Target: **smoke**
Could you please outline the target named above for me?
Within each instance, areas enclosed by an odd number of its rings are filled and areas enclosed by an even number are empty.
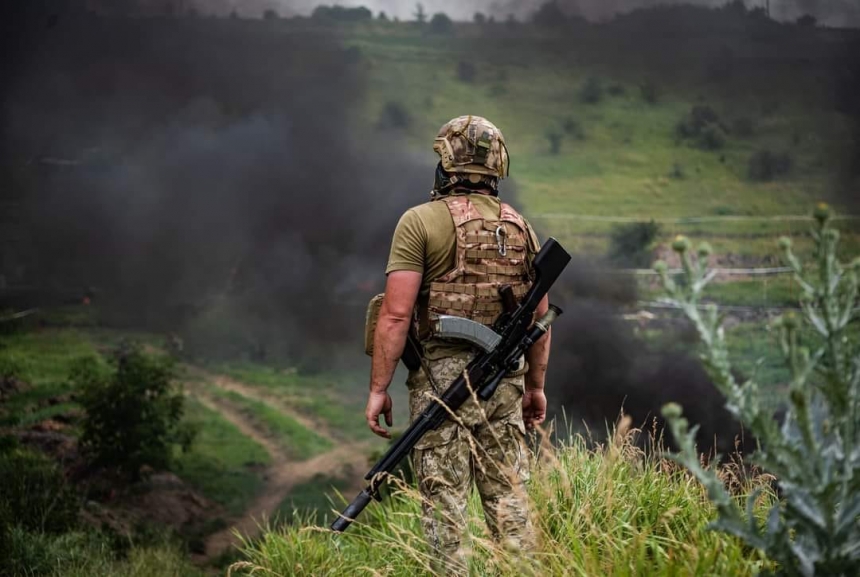
[[[346,0],[335,2],[321,2],[317,0],[196,0],[195,5],[203,12],[224,14],[234,9],[243,14],[257,16],[267,9],[274,9],[284,16],[307,15],[319,4],[340,4],[346,6],[364,6],[376,13],[383,11],[391,17],[395,16],[401,19],[413,19],[418,2],[397,0]],[[747,8],[765,8],[769,3],[772,16],[780,20],[793,20],[804,14],[812,14],[822,23],[832,26],[860,26],[860,8],[854,0],[772,0],[745,0]],[[547,0],[476,0],[466,3],[455,0],[423,0],[422,4],[426,13],[444,12],[456,20],[470,20],[477,11],[499,20],[505,19],[511,15],[520,20],[526,20]],[[715,8],[726,5],[729,0],[556,0],[567,13],[581,15],[593,21],[604,21],[618,14],[638,9],[675,4],[683,4]]]
[[[432,174],[432,158],[417,159],[404,152],[396,134],[355,130],[354,111],[363,90],[360,55],[341,48],[332,37],[301,34],[287,38],[259,35],[240,22],[129,21],[86,19],[61,25],[41,45],[7,91],[3,112],[7,127],[3,139],[6,149],[15,150],[15,171],[26,175],[29,187],[22,205],[22,228],[28,236],[23,280],[67,292],[89,293],[112,322],[180,332],[195,351],[271,358],[302,353],[318,344],[355,343],[367,297],[381,286],[391,232],[403,209],[422,201]]]

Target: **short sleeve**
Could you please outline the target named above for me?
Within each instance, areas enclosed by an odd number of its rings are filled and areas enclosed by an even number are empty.
[[[425,269],[425,260],[427,237],[426,227],[414,210],[409,210],[401,218],[395,230],[392,242],[388,263],[386,269],[386,274],[397,271],[411,271],[423,274]]]

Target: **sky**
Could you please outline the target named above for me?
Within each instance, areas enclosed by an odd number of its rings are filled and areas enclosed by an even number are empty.
[[[309,14],[318,4],[338,4],[346,6],[366,6],[376,14],[383,10],[388,16],[403,19],[412,19],[417,4],[416,0],[333,0],[327,3],[316,0],[196,0],[203,11],[225,12],[233,8],[246,15],[257,15],[267,8],[274,8],[283,16]],[[792,20],[806,13],[813,14],[823,23],[834,26],[860,26],[860,0],[770,0],[771,13],[775,18]],[[512,14],[521,19],[526,18],[545,0],[421,0],[427,14],[444,12],[456,20],[470,20],[477,11],[503,19]],[[604,20],[611,17],[614,13],[659,4],[684,3],[711,6],[721,6],[728,0],[559,0],[560,4],[571,10],[579,9],[583,15],[593,20]],[[768,0],[746,0],[747,7],[764,6]]]

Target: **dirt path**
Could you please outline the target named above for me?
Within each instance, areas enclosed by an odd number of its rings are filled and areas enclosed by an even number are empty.
[[[332,441],[336,448],[303,462],[291,460],[285,451],[268,435],[255,427],[253,423],[226,401],[207,395],[204,388],[198,383],[186,383],[188,392],[210,409],[218,412],[244,435],[259,443],[270,455],[271,463],[263,474],[265,482],[264,488],[254,501],[240,517],[232,520],[230,526],[207,537],[205,544],[206,554],[197,560],[204,562],[215,557],[241,542],[235,533],[248,537],[256,536],[260,531],[260,524],[274,515],[280,505],[295,487],[321,474],[329,477],[348,476],[356,479],[356,486],[368,467],[367,458],[368,446],[364,443],[337,441],[325,427],[304,415],[300,415],[277,399],[245,384],[223,376],[211,374],[201,369],[192,368],[192,373],[203,378],[208,384],[258,400],[263,401],[294,418],[308,428]]]

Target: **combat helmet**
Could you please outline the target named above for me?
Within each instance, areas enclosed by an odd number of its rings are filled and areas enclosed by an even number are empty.
[[[441,127],[434,143],[434,150],[441,157],[436,171],[435,186],[430,196],[434,197],[447,194],[454,186],[473,189],[488,187],[496,193],[500,180],[508,176],[509,164],[509,157],[503,134],[496,126],[483,117],[470,115],[454,118]]]

